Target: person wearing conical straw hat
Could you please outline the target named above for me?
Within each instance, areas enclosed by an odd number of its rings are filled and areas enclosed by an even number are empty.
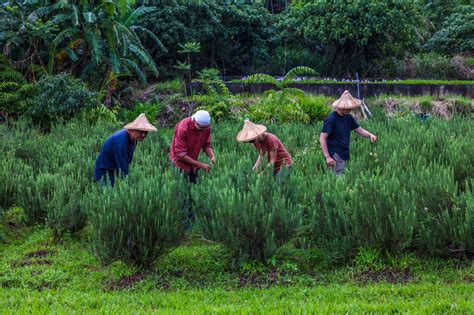
[[[262,158],[266,155],[268,155],[268,160],[269,166],[273,166],[273,172],[276,176],[280,171],[283,165],[290,168],[292,164],[292,158],[281,141],[274,134],[267,132],[266,126],[252,123],[252,122],[246,118],[243,129],[238,134],[236,138],[238,142],[252,143],[258,151],[259,155],[253,167],[253,171],[258,172]]]
[[[211,165],[215,163],[215,157],[211,143],[211,116],[206,110],[199,110],[192,116],[182,120],[176,125],[170,149],[170,159],[176,167],[183,171],[187,180],[192,183],[196,183],[199,169],[206,171],[210,171]],[[198,156],[203,150],[210,160],[209,164],[198,161]]]
[[[366,138],[370,138],[371,143],[377,141],[377,137],[361,127],[359,125],[350,113],[351,110],[361,106],[361,101],[353,96],[346,90],[339,99],[332,104],[334,111],[325,119],[320,136],[320,143],[327,165],[332,168],[334,172],[337,176],[342,175],[346,164],[350,157],[350,133],[353,130],[361,136]]]
[[[132,161],[135,148],[138,141],[143,141],[149,132],[155,132],[158,130],[147,120],[146,115],[142,113],[132,122],[128,124],[121,130],[110,136],[105,142],[96,160],[94,174],[96,181],[101,182],[105,184],[109,182],[113,186],[115,182],[115,176],[119,175],[126,176],[129,172],[129,166]]]

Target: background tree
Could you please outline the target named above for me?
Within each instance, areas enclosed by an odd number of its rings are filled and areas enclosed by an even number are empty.
[[[461,53],[469,53],[474,51],[474,8],[472,5],[458,6],[452,14],[447,17],[444,21],[441,29],[436,32],[427,44],[428,49],[432,49],[444,54]]]
[[[381,2],[356,0],[349,3],[328,1],[301,1],[290,8],[287,13],[290,18],[296,18],[299,25],[295,34],[316,53],[320,54],[325,60],[324,69],[328,72],[341,75],[351,75],[357,71],[364,74],[369,73],[372,61],[389,56],[403,58],[406,52],[415,47],[418,41],[417,34],[417,29],[421,22],[419,17],[420,9],[417,4],[404,1],[387,1]]]

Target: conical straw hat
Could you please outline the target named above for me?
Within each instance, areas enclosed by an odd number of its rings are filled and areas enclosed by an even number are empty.
[[[357,108],[361,106],[361,102],[359,99],[355,98],[350,94],[348,90],[345,90],[341,97],[332,104],[333,109],[353,109]]]
[[[267,129],[264,125],[260,125],[252,123],[250,120],[246,119],[244,123],[244,127],[243,128],[238,134],[236,138],[238,142],[246,142],[254,140],[259,136],[263,134]]]
[[[124,129],[133,130],[145,131],[150,132],[156,132],[157,128],[150,124],[146,117],[144,113],[142,113],[132,122],[128,124],[124,127]]]

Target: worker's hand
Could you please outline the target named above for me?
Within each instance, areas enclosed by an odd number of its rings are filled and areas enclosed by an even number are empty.
[[[336,161],[331,157],[329,155],[326,159],[326,164],[327,162],[328,167],[332,167],[336,165]]]
[[[199,167],[203,170],[207,172],[210,171],[211,167],[209,164],[204,163],[200,163],[200,166]]]
[[[258,172],[259,166],[260,165],[254,165],[252,169],[254,172]]]
[[[377,141],[377,137],[373,134],[370,134],[370,141],[373,143]]]
[[[210,164],[213,165],[214,165],[216,161],[215,162],[215,157],[214,156],[210,158]]]

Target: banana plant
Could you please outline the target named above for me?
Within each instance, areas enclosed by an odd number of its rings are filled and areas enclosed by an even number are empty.
[[[157,66],[153,59],[143,45],[139,35],[146,36],[155,42],[158,47],[164,48],[160,40],[149,30],[136,24],[137,19],[156,10],[156,8],[143,6],[134,9],[134,1],[128,0],[107,0],[95,1],[89,0],[69,1],[61,0],[50,5],[39,7],[30,14],[28,19],[45,21],[60,29],[51,40],[49,45],[53,53],[50,59],[55,62],[55,71],[65,71],[70,72],[100,87],[107,80],[111,77],[134,77],[142,83],[146,82],[147,76],[143,68],[151,72],[154,76],[158,76]]]

